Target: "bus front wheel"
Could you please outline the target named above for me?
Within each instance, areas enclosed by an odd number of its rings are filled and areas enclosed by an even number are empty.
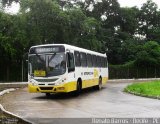
[[[46,93],[46,97],[50,97],[52,95],[50,93]]]
[[[77,83],[76,91],[74,92],[75,96],[79,96],[81,92],[81,84],[82,83],[78,82]]]

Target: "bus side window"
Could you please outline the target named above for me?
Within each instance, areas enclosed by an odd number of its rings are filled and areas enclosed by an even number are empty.
[[[80,57],[80,53],[77,51],[74,52],[75,60],[75,65],[78,67],[82,66],[81,65]]]
[[[105,60],[104,56],[102,60],[103,68],[105,68]]]
[[[87,63],[88,67],[92,67],[92,56],[89,54],[87,54]]]
[[[96,67],[99,67],[99,56],[96,56]]]
[[[87,60],[86,53],[81,52],[80,54],[81,64],[82,67],[87,67]]]
[[[103,65],[104,61],[103,57],[100,57],[100,59],[101,65],[100,65],[102,69],[104,67],[104,63]]]
[[[71,72],[75,70],[74,59],[73,53],[67,53],[67,62],[68,72]]]
[[[91,55],[92,59],[92,67],[96,66],[95,65],[94,59],[94,55]]]
[[[108,61],[106,57],[105,59],[105,67],[109,68],[108,67]]]
[[[93,60],[92,58],[93,62],[93,67],[97,67],[96,58],[96,56],[94,55],[92,56]]]

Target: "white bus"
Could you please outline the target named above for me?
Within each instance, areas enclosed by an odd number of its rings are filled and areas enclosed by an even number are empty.
[[[46,93],[47,97],[48,96],[52,93],[69,92],[75,91],[73,92],[78,95],[81,91],[82,89],[90,87],[94,87],[98,89],[101,89],[103,85],[107,83],[108,77],[108,67],[107,58],[106,54],[103,54],[89,50],[69,45],[65,44],[48,44],[46,45],[40,45],[31,47],[29,51],[28,72],[28,88],[30,93]]]

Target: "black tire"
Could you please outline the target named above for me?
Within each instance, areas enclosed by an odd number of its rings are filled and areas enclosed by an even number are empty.
[[[46,97],[50,97],[52,95],[50,93],[46,93]]]
[[[100,76],[99,81],[98,85],[94,88],[96,88],[96,90],[101,90],[102,88],[102,78]]]
[[[74,96],[79,96],[81,92],[82,87],[81,89],[81,83],[79,82],[77,82],[77,87],[75,93],[74,91]]]

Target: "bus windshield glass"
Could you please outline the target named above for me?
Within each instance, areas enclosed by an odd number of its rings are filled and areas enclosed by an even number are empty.
[[[48,77],[61,75],[65,73],[66,71],[66,58],[65,53],[54,53],[50,54],[44,53],[46,54],[33,54],[29,55],[29,73],[31,76],[38,77]]]

